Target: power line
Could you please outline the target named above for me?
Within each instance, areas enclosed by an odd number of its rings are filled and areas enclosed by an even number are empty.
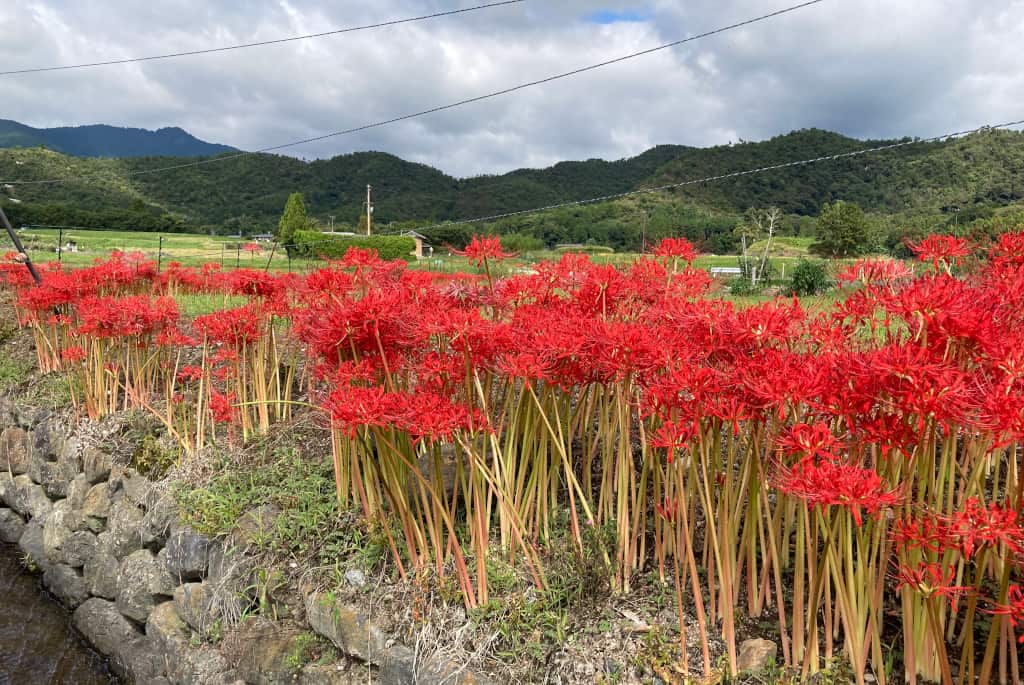
[[[658,46],[551,76],[517,85],[482,95],[373,123],[264,148],[157,168],[126,172],[124,176],[137,176],[206,165],[274,151],[376,128],[467,105],[584,73],[675,47],[687,43],[746,26],[824,2],[826,0],[809,0],[789,7]],[[56,184],[102,175],[94,174],[67,179],[52,179],[28,181],[0,181],[14,185],[33,185]]]
[[[179,57],[216,53],[248,48],[265,46],[355,32],[371,29],[387,27],[465,13],[490,8],[520,3],[526,0],[503,0],[497,2],[413,17],[339,29],[323,32],[250,43],[156,55],[77,64],[28,68],[4,71],[0,71],[0,76],[69,70],[167,59]]]

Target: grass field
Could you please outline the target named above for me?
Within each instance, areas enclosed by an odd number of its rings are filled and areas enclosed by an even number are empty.
[[[161,234],[151,233],[143,232],[66,229],[62,233],[55,229],[22,229],[19,234],[32,259],[38,263],[60,260],[68,266],[85,266],[106,257],[113,251],[141,252],[151,259],[160,261],[165,266],[173,261],[192,267],[211,262],[222,264],[223,269],[244,268],[271,269],[277,271],[309,272],[321,263],[316,260],[289,259],[283,250],[274,251],[271,245],[261,244],[262,252],[251,254],[240,248],[251,241],[228,236],[213,236],[197,234]],[[809,238],[781,238],[773,248],[771,260],[775,270],[774,279],[785,280],[787,271],[808,255]],[[439,252],[434,257],[410,263],[410,268],[442,272],[475,272],[479,271],[466,258]],[[530,269],[539,261],[561,259],[562,252],[543,250],[524,254],[493,266],[493,275],[502,276]],[[737,255],[699,255],[695,263],[696,268],[733,267],[738,265]],[[191,314],[206,313],[231,303],[212,302],[205,296],[181,303],[184,312]],[[639,256],[635,253],[590,254],[591,261],[601,264],[627,265]],[[775,299],[772,295],[723,296],[745,307]],[[820,296],[801,299],[805,305],[813,308],[828,305],[840,297],[839,293],[832,292]],[[57,253],[58,238],[76,243],[78,251]]]

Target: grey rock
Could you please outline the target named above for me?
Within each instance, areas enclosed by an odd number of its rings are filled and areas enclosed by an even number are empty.
[[[67,498],[70,484],[80,470],[71,461],[58,461],[56,462],[38,462],[38,471],[34,471],[30,474],[40,483],[47,495],[53,498]]]
[[[267,534],[273,530],[277,519],[281,512],[277,506],[269,503],[248,511],[239,518],[236,525],[236,531],[237,537],[244,546],[259,546],[260,542],[266,539]]]
[[[175,588],[179,586],[180,580],[169,572],[167,561],[167,549],[162,547],[156,557],[158,566],[160,572],[157,579],[156,591],[169,597],[173,595]]]
[[[126,557],[120,566],[117,578],[117,592],[116,607],[123,615],[138,622],[145,622],[150,613],[156,605],[167,599],[171,591],[167,586],[166,574],[155,556],[148,550],[139,550]]]
[[[346,582],[348,582],[350,586],[357,588],[361,588],[365,586],[367,582],[365,574],[361,570],[355,569],[347,570],[344,575]]]
[[[146,624],[146,635],[156,656],[164,665],[163,669],[171,683],[189,683],[193,681],[191,666],[187,658],[189,651],[189,633],[187,628],[177,615],[172,601],[154,606],[147,619]]]
[[[100,450],[93,447],[87,447],[83,452],[82,459],[84,476],[90,484],[97,484],[106,480],[110,474],[113,461],[110,455]]]
[[[44,533],[43,539],[44,553],[48,562],[57,563],[62,559],[62,548],[64,543],[72,534],[70,523],[74,517],[69,504],[66,500],[59,500],[42,520]]]
[[[122,559],[132,553],[143,548],[141,531],[144,515],[143,509],[123,498],[116,501],[111,505],[109,517],[107,521],[107,530],[103,535],[108,537],[103,541],[108,551],[118,558]]]
[[[165,545],[173,522],[176,516],[175,503],[170,497],[162,496],[154,499],[145,514],[141,528],[141,536],[143,544],[147,546],[155,544]]]
[[[97,650],[109,657],[112,669],[117,675],[135,682],[149,685],[164,682],[162,665],[149,640],[127,619],[120,614],[112,603],[101,599],[93,598],[82,604],[73,614],[73,624],[93,645]]]
[[[183,581],[200,580],[207,574],[211,541],[205,536],[198,534],[189,527],[182,524],[174,524],[172,528],[165,547],[167,558],[167,569],[174,576]]]
[[[111,504],[107,486],[99,483],[88,490],[81,506],[81,514],[85,524],[94,532],[100,532],[105,529],[107,520],[110,516]]]
[[[143,637],[142,633],[129,621],[119,613],[113,603],[102,599],[94,598],[88,600],[76,609],[73,615],[73,626],[83,634],[100,653],[110,656],[116,656],[120,651],[121,646]]]
[[[112,555],[97,549],[84,565],[83,573],[91,594],[109,600],[116,600],[118,592],[118,578],[120,570],[120,565],[117,559]]]
[[[187,583],[174,590],[174,602],[176,610],[183,621],[199,634],[204,635],[212,619],[210,608],[212,596],[207,587],[204,583]]]
[[[13,475],[19,475],[27,473],[30,459],[30,436],[25,430],[19,427],[11,426],[0,432],[0,469],[6,470]]]
[[[368,663],[379,665],[386,649],[387,638],[380,628],[371,622],[368,617],[360,608],[338,601],[323,593],[316,592],[306,595],[305,602],[307,620],[313,630],[329,640],[342,651]]]
[[[24,532],[25,524],[24,520],[15,511],[5,508],[0,508],[0,541],[10,544],[16,544]]]
[[[46,569],[43,578],[44,583],[51,592],[68,608],[75,609],[89,599],[90,595],[87,584],[80,572],[64,564],[55,564]]]
[[[73,568],[82,568],[91,559],[97,550],[97,540],[96,535],[89,531],[78,531],[71,534],[64,542],[62,548],[62,561]]]
[[[453,662],[439,659],[418,659],[412,649],[402,646],[391,647],[384,655],[377,682],[381,685],[490,685],[490,680]]]
[[[214,648],[206,647],[191,650],[188,656],[188,661],[191,668],[191,679],[178,681],[178,685],[222,685],[235,681],[230,675],[230,665],[222,654]]]
[[[43,526],[35,519],[29,521],[26,525],[22,535],[18,542],[18,545],[23,554],[41,570],[45,571],[50,565],[45,553],[43,539]]]
[[[296,642],[299,633],[293,629],[289,630],[280,624],[265,620],[250,620],[240,626],[236,635],[240,648],[237,655],[236,671],[241,679],[254,685],[284,685],[295,682],[297,669],[291,660],[298,650]]]
[[[86,497],[91,487],[91,485],[86,478],[84,474],[79,473],[74,478],[69,485],[67,491],[67,498],[72,508],[76,510],[81,510],[85,502]]]
[[[304,667],[299,675],[297,681],[299,685],[356,685],[368,682],[366,674],[358,669],[354,672],[344,662],[337,664],[315,664]]]
[[[141,475],[134,469],[128,468],[123,471],[120,478],[120,486],[123,490],[126,498],[138,505],[147,508],[152,504],[153,499],[155,499],[153,485],[148,479]]]
[[[0,470],[0,505],[12,506],[12,502],[16,501],[16,489],[11,474],[5,470]]]
[[[753,672],[757,673],[765,670],[771,661],[776,658],[778,648],[776,643],[765,639],[751,639],[740,643],[737,659],[737,667],[739,671]]]
[[[67,437],[55,450],[56,461],[63,463],[67,463],[75,472],[82,472],[82,446],[80,440],[76,437]]]
[[[8,506],[23,516],[34,518],[43,518],[52,508],[53,504],[41,486],[32,481],[28,475],[20,475],[13,478],[14,493],[13,501],[8,501]]]

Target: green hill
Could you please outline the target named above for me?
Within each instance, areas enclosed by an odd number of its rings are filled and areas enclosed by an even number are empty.
[[[546,169],[523,169],[500,175],[458,179],[431,167],[379,152],[358,152],[312,163],[281,155],[261,154],[153,174],[135,173],[193,161],[176,157],[142,157],[126,159],[88,159],[35,148],[0,150],[0,179],[35,180],[67,177],[68,183],[17,187],[22,204],[9,206],[9,212],[18,224],[59,224],[141,230],[260,231],[274,227],[290,192],[304,192],[309,213],[326,224],[332,214],[337,226],[357,223],[362,212],[366,183],[374,185],[375,220],[378,226],[408,227],[524,210],[537,207],[890,144],[898,141],[860,141],[823,130],[800,130],[762,142],[707,148],[661,145],[629,160],[564,162]],[[841,199],[861,204],[889,233],[903,225],[920,230],[1002,216],[1024,197],[1024,132],[989,131],[942,143],[920,143],[872,154],[783,169],[658,193],[522,216],[496,222],[489,230],[530,233],[551,245],[563,242],[591,242],[621,249],[638,249],[642,238],[682,233],[718,252],[733,248],[732,229],[746,208],[777,205],[787,213],[786,235],[807,235],[809,223],[824,203]],[[455,228],[436,232],[435,241],[458,244],[468,231]],[[8,136],[29,136],[31,132],[10,129]]]
[[[207,143],[176,127],[163,128],[153,131],[136,128],[115,127],[106,125],[94,125],[37,129],[11,120],[0,119],[0,148],[26,147],[41,146],[70,155],[86,157],[134,157],[154,155],[199,156],[216,154],[233,151],[229,146]]]

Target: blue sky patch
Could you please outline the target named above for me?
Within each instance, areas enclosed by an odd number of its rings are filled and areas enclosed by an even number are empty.
[[[604,24],[609,24],[623,22],[642,22],[650,19],[650,14],[645,11],[633,9],[619,11],[613,10],[600,10],[584,16],[586,20],[593,23]]]

